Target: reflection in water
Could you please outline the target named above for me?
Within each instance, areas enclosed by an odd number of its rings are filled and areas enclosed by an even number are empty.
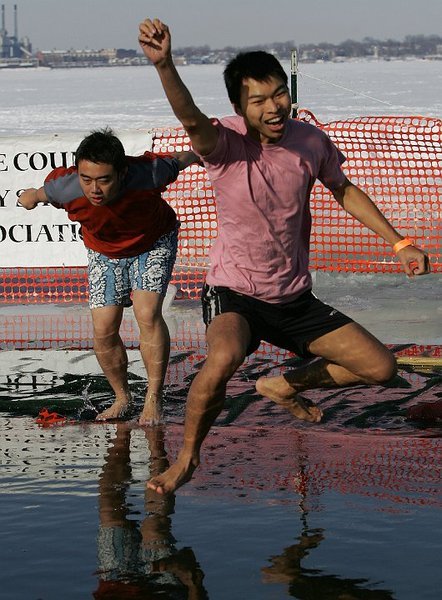
[[[377,589],[373,590],[367,588],[374,584],[367,579],[359,578],[345,578],[337,575],[324,573],[321,569],[303,567],[302,562],[309,556],[311,551],[317,548],[326,537],[325,530],[321,528],[311,528],[308,523],[308,504],[314,505],[316,493],[311,490],[307,473],[309,461],[309,450],[299,437],[295,452],[299,469],[296,475],[296,487],[300,497],[299,506],[301,517],[301,528],[297,543],[285,548],[281,554],[269,558],[271,566],[262,567],[263,583],[268,584],[285,584],[289,595],[299,600],[393,600],[393,594],[388,590]]]
[[[440,445],[441,430],[437,419],[410,420],[409,409],[425,403],[440,408],[441,367],[426,370],[402,369],[402,383],[391,388],[358,388],[331,393],[318,390],[316,398],[327,413],[323,424],[314,428],[301,425],[254,392],[254,381],[261,374],[293,366],[294,358],[278,362],[271,356],[253,356],[232,380],[225,408],[207,443],[203,466],[186,491],[211,508],[222,503],[224,514],[215,518],[216,536],[204,529],[194,534],[192,521],[188,523],[183,496],[179,513],[173,516],[174,529],[198,536],[199,558],[204,556],[205,582],[214,585],[213,598],[225,600],[293,597],[299,600],[390,600],[393,596],[389,589],[409,587],[407,598],[433,598],[431,593],[440,541],[433,515],[441,508]],[[45,351],[40,357],[26,352],[3,354],[0,372],[0,458],[3,480],[2,531],[7,531],[20,498],[23,506],[14,535],[18,549],[14,555],[7,544],[2,564],[9,577],[6,588],[14,600],[32,597],[26,592],[20,597],[16,586],[26,586],[25,578],[17,583],[13,569],[27,569],[28,579],[44,590],[48,583],[62,587],[72,571],[78,573],[77,589],[90,591],[90,558],[85,558],[89,550],[93,555],[96,526],[86,518],[95,499],[98,472],[99,484],[98,582],[94,593],[95,600],[163,598],[208,598],[200,568],[191,548],[178,548],[172,532],[173,498],[163,498],[137,487],[145,475],[134,477],[137,468],[146,466],[145,447],[149,448],[151,474],[166,468],[162,429],[141,430],[135,423],[101,424],[88,422],[110,394],[105,380],[84,364],[89,355]],[[167,446],[173,454],[180,446],[184,405],[189,383],[199,366],[199,355],[191,350],[172,355],[166,408]],[[293,503],[294,494],[304,497],[302,514],[319,514],[320,522],[298,525],[291,536],[280,522],[266,528],[259,525],[272,516],[271,505],[278,506],[277,519],[286,517],[286,506]],[[66,521],[60,537],[56,495],[69,500],[68,513],[87,540],[75,559],[63,560],[63,547],[71,546],[72,521]],[[66,415],[75,427],[37,428],[34,420],[43,406]],[[248,540],[230,539],[228,526],[236,516],[260,541],[251,549]],[[56,507],[41,526],[34,517],[43,495]],[[403,536],[403,558],[399,557],[393,570],[387,566],[396,537]],[[136,394],[146,383],[131,363],[131,385]],[[42,565],[40,551],[31,547],[34,539],[44,543],[49,555]],[[348,515],[363,521],[363,527],[346,528]],[[236,586],[242,592],[222,595],[223,586]],[[378,568],[371,564],[372,550],[373,537]],[[280,554],[266,559],[274,542]],[[71,588],[69,598],[89,597]],[[250,503],[261,511],[258,521]],[[342,529],[347,536],[344,544],[338,535]],[[372,517],[367,532],[366,509]],[[22,547],[29,553],[24,563]],[[353,547],[364,550],[353,556]],[[55,597],[42,592],[39,597]],[[336,545],[331,532],[337,532]],[[58,559],[60,568],[53,572]]]
[[[288,585],[288,594],[299,600],[393,600],[393,593],[387,590],[376,590],[364,589],[370,582],[365,579],[358,579],[342,578],[336,575],[323,573],[320,569],[304,568],[301,562],[309,555],[310,551],[318,547],[325,538],[324,531],[320,529],[311,529],[305,528],[298,538],[298,542],[288,547],[279,555],[270,557],[271,566],[262,568],[264,583],[275,583]]]
[[[94,595],[95,600],[157,598],[204,600],[208,597],[203,585],[203,574],[191,548],[175,549],[175,540],[171,531],[171,521],[175,500],[174,496],[163,497],[150,490],[146,490],[145,501],[146,515],[141,524],[136,520],[126,499],[131,480],[130,448],[131,426],[127,423],[117,423],[115,439],[106,456],[99,483],[99,512],[100,524],[98,536],[99,583]],[[150,454],[150,474],[154,475],[168,467],[167,457],[165,452],[163,431],[160,426],[144,430]]]
[[[146,516],[140,521],[136,519],[127,497],[132,478],[130,455],[131,434],[134,430],[129,422],[116,424],[115,436],[105,458],[99,482],[99,495],[98,570],[99,582],[93,596],[97,600],[115,600],[157,598],[200,600],[208,600],[209,596],[203,585],[204,576],[191,548],[176,549],[171,517],[174,511],[175,496],[161,496],[145,488],[145,502]],[[344,578],[334,574],[328,574],[319,569],[303,567],[302,563],[326,538],[325,529],[308,527],[306,505],[309,493],[308,485],[298,487],[302,499],[300,506],[302,521],[302,529],[296,543],[284,549],[280,555],[270,557],[270,566],[262,567],[263,580],[264,584],[286,584],[288,596],[303,600],[393,600],[393,595],[389,590],[369,589],[373,582],[363,578]],[[164,443],[164,433],[162,427],[153,427],[144,431],[150,455],[150,474],[155,475],[168,466]],[[297,458],[300,469],[299,476],[301,480],[308,457],[302,443],[297,449]]]

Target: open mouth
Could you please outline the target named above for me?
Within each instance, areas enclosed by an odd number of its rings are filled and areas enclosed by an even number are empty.
[[[270,128],[272,130],[278,131],[283,127],[285,122],[285,118],[282,116],[278,116],[272,118],[265,121],[266,126]]]

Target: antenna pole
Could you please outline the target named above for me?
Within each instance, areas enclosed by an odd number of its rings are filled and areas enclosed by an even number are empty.
[[[292,118],[296,118],[298,113],[298,84],[297,80],[298,72],[298,65],[297,50],[293,49],[291,52],[291,88],[292,110],[291,114]]]

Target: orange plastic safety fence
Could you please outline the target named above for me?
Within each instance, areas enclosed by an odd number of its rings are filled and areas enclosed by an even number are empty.
[[[88,309],[74,305],[65,306],[56,310],[37,306],[23,312],[13,306],[14,312],[3,311],[0,315],[0,350],[91,350],[93,346],[93,327]],[[179,318],[174,325],[172,340],[172,351],[181,355],[188,355],[189,361],[198,362],[205,359],[207,349],[204,323],[201,318]],[[408,343],[408,344],[389,345],[397,356],[414,358],[421,357],[438,359],[442,360],[442,345]],[[138,349],[140,344],[138,327],[134,315],[124,312],[120,330],[121,337],[127,349]],[[264,341],[254,355],[277,364],[295,355]]]
[[[313,123],[326,132],[347,158],[344,168],[348,178],[366,192],[396,229],[427,251],[431,259],[433,271],[441,271],[441,249],[442,227],[441,210],[442,120],[424,117],[363,117],[324,124],[319,123],[309,111],[303,110],[300,114],[301,119]],[[327,190],[318,183],[314,188],[312,205],[313,229],[311,252],[311,264],[313,269],[333,271],[375,272],[395,272],[401,269],[394,257],[390,246],[338,207]]]
[[[325,131],[348,158],[344,166],[349,179],[364,189],[372,198],[394,227],[429,253],[434,273],[442,271],[441,250],[442,225],[441,218],[441,167],[442,161],[441,120],[427,117],[364,117],[322,124],[308,110],[300,110],[300,119],[314,124]],[[322,185],[318,183],[313,188],[311,206],[313,225],[311,244],[311,269],[316,270],[359,272],[399,272],[401,268],[390,247],[345,212]],[[177,212],[181,225],[179,252],[172,281],[178,288],[177,298],[197,298],[208,267],[208,251],[217,234],[217,215],[213,191],[204,169],[195,165],[182,172],[176,182],[169,187],[164,196]],[[47,302],[82,301],[87,300],[87,275],[85,267],[40,267],[36,268],[0,268],[0,302],[7,303],[17,301],[31,303]],[[171,127],[154,130],[154,151],[177,151],[189,149],[189,141],[183,129]]]

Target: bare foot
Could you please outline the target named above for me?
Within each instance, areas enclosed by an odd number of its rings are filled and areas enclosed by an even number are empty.
[[[143,410],[139,418],[139,424],[142,426],[151,426],[160,424],[162,421],[162,393],[151,393],[147,395],[143,409]]]
[[[191,462],[183,461],[179,459],[166,470],[166,471],[159,475],[154,477],[146,483],[147,488],[153,490],[159,494],[164,495],[170,494],[189,481],[192,477],[194,471],[198,465]]]
[[[128,397],[127,399],[115,400],[113,404],[109,408],[105,410],[101,413],[97,415],[96,420],[99,421],[104,421],[122,418],[125,416],[129,408],[130,403],[130,399]]]
[[[256,385],[256,389],[259,394],[268,398],[289,411],[292,415],[301,420],[309,422],[320,422],[323,413],[320,408],[307,399],[301,397],[290,385],[282,375],[275,377],[262,377],[257,380]]]

